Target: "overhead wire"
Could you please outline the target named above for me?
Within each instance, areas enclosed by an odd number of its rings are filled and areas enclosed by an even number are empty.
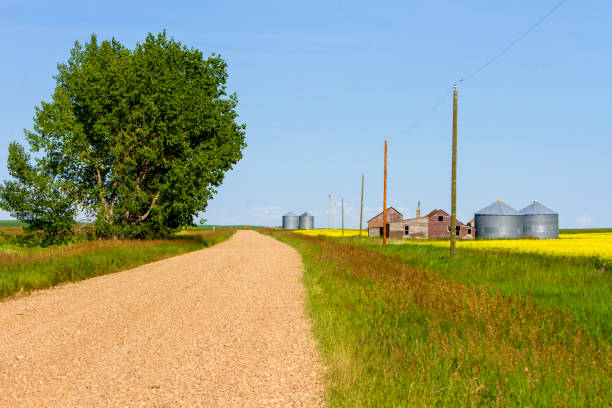
[[[507,52],[542,23],[556,11],[566,0],[560,0],[558,3],[532,25],[509,44],[491,58],[478,67],[477,69],[462,77],[452,85],[453,87],[472,78],[484,70]],[[451,94],[453,89],[451,88],[428,110],[417,120],[409,127],[404,132],[409,132],[415,129],[431,115]]]
[[[425,114],[421,116],[421,118],[412,124],[405,132],[409,132],[417,127],[424,121],[443,103],[450,95],[452,91],[448,89],[442,96]]]
[[[535,23],[513,41],[509,44],[493,57],[487,61],[478,68],[469,74],[463,77],[456,82],[456,84],[463,82],[473,77],[485,69],[512,48],[520,41],[537,27],[558,9],[566,0],[561,0]]]

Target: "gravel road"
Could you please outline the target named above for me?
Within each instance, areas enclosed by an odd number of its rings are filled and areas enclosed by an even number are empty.
[[[304,291],[300,279],[304,270],[298,253],[289,246],[253,231],[238,231],[232,238],[213,247],[149,264],[130,270],[37,292],[22,298],[0,302],[0,407],[98,407],[183,406],[206,407],[316,407],[324,405],[323,368],[319,361],[309,322],[304,310]]]

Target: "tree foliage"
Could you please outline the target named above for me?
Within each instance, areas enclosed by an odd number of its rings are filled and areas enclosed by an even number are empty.
[[[226,94],[227,66],[220,56],[213,54],[206,59],[199,50],[186,47],[163,34],[149,35],[131,51],[114,39],[99,44],[95,35],[84,46],[76,42],[68,62],[58,65],[57,84],[51,102],[44,102],[36,109],[33,130],[25,132],[31,150],[40,156],[35,172],[48,190],[41,197],[52,198],[51,191],[67,195],[86,213],[96,217],[96,231],[99,236],[149,237],[162,235],[176,228],[191,224],[196,213],[204,211],[227,171],[241,159],[245,143],[244,125],[237,124],[237,96]],[[6,199],[11,192],[32,188],[35,184],[31,179],[16,177],[16,181],[6,182],[1,191],[1,204],[20,219],[37,218],[37,214],[17,202]],[[19,159],[8,163],[12,175],[18,174],[15,170]]]
[[[42,233],[34,235],[28,234],[29,238],[41,245],[48,245],[62,243],[68,239],[74,226],[75,202],[70,193],[72,189],[70,183],[62,179],[58,174],[54,172],[55,168],[48,162],[41,160],[33,165],[28,154],[22,146],[12,142],[9,146],[8,166],[10,175],[16,180],[6,182],[0,188],[0,206],[11,210],[11,214],[18,219],[27,223],[29,232],[40,231]]]

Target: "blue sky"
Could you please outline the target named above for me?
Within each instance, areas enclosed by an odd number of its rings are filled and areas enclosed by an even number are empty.
[[[345,225],[358,226],[361,173],[365,173],[365,221],[382,208],[384,138],[389,140],[388,203],[412,218],[418,200],[425,210],[450,208],[450,154],[452,101],[450,97],[416,129],[409,129],[461,76],[472,71],[507,45],[556,4],[557,0],[498,2],[480,0],[423,2],[409,1],[293,1],[73,2],[0,1],[0,89],[0,180],[7,178],[7,146],[11,140],[24,141],[23,128],[31,128],[34,106],[51,97],[57,63],[65,61],[75,40],[86,41],[94,31],[101,40],[114,37],[131,48],[149,32],[167,31],[174,38],[207,54],[220,53],[229,64],[229,90],[238,94],[240,120],[247,125],[247,147],[242,161],[231,171],[204,216],[211,224],[280,225],[282,213],[311,211],[318,227],[327,227],[328,193],[345,200]],[[477,210],[500,198],[518,210],[536,199],[560,213],[561,227],[612,227],[612,140],[610,128],[612,109],[612,3],[603,0],[584,2],[568,0],[548,19],[501,58],[459,88],[458,219],[468,221]],[[0,211],[0,219],[9,219],[8,214]]]

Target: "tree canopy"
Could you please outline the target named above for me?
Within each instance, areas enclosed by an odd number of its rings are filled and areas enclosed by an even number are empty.
[[[168,38],[165,31],[155,36],[150,34],[131,51],[114,39],[99,44],[95,34],[84,46],[76,42],[67,63],[58,65],[57,84],[51,100],[36,108],[33,130],[25,133],[36,164],[31,165],[29,156],[21,146],[12,143],[8,165],[14,181],[6,181],[0,188],[0,205],[16,217],[38,227],[45,227],[40,222],[56,210],[56,218],[69,218],[78,210],[95,217],[97,236],[148,237],[159,236],[179,227],[192,224],[194,215],[204,210],[229,169],[241,159],[245,143],[245,126],[237,123],[237,96],[226,92],[227,71],[225,61],[215,53],[206,59],[201,52]],[[28,194],[35,189],[39,194]]]

